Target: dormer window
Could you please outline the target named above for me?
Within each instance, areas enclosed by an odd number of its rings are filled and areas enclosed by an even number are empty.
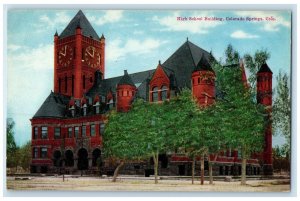
[[[95,106],[95,113],[98,114],[100,113],[100,105],[99,101],[97,101],[94,106]]]
[[[86,116],[87,114],[87,104],[84,104],[83,107],[83,116]]]
[[[75,117],[75,108],[76,107],[72,106],[68,109],[71,111],[71,116],[74,117]]]
[[[108,109],[112,109],[114,106],[114,104],[113,99],[110,99],[107,104],[108,108]]]
[[[152,102],[157,102],[158,100],[158,87],[154,87],[152,90]]]
[[[161,92],[161,100],[163,101],[167,99],[168,97],[168,87],[164,85],[163,87],[162,85]]]

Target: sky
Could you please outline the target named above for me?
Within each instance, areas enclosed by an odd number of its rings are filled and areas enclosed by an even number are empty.
[[[106,61],[105,77],[108,78],[122,75],[125,69],[132,73],[156,68],[159,60],[163,62],[187,40],[210,52],[210,50],[218,61],[224,59],[224,51],[228,44],[232,44],[241,56],[248,53],[254,56],[255,50],[268,50],[271,56],[267,62],[273,73],[273,88],[277,87],[275,77],[281,71],[290,74],[291,64],[291,16],[289,11],[246,11],[190,10],[186,11],[176,10],[152,10],[83,10],[82,10],[100,37],[103,32],[106,39]],[[30,140],[31,136],[30,120],[53,88],[54,56],[53,37],[56,31],[60,34],[79,10],[72,10],[10,9],[7,14],[7,113],[7,117],[15,120],[15,139],[19,146]],[[284,144],[284,139],[277,135],[273,140],[273,146]],[[232,20],[234,18],[245,19],[240,21]]]

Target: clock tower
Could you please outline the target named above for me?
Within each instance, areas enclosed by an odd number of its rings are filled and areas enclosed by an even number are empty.
[[[82,98],[84,93],[85,93],[94,85],[94,74],[98,69],[101,73],[102,79],[104,79],[105,67],[105,39],[103,35],[99,37],[81,10],[80,10],[70,22],[68,25],[60,35],[56,32],[54,36],[54,92],[73,97],[76,99]]]

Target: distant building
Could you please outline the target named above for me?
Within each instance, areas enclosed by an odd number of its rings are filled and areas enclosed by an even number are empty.
[[[138,97],[150,102],[160,102],[175,96],[184,87],[189,87],[200,105],[212,105],[219,94],[215,84],[215,74],[210,65],[211,54],[197,46],[188,40],[181,46],[163,63],[159,62],[156,69],[130,74],[125,70],[123,76],[105,79],[105,36],[99,37],[83,13],[79,11],[60,35],[55,32],[54,39],[54,92],[51,92],[31,120],[32,128],[32,152],[31,173],[59,172],[61,167],[65,167],[65,172],[74,174],[81,170],[87,173],[91,173],[97,169],[97,160],[104,160],[102,154],[102,136],[105,126],[107,112],[116,107],[117,111],[125,112],[130,110],[132,101]],[[182,152],[161,153],[159,157],[161,175],[191,175],[191,160]],[[271,124],[265,132],[265,148],[262,155],[263,167],[259,162],[259,157],[247,161],[247,174],[272,174],[272,137]],[[241,160],[237,149],[219,153],[213,169],[215,175],[238,175],[241,171]],[[257,73],[257,101],[271,108],[272,104],[272,72],[265,63]],[[133,163],[124,167],[123,173],[132,174],[143,174],[147,176],[153,173],[153,165],[150,160],[143,163]],[[247,83],[243,63],[234,66],[243,70],[243,82]],[[105,163],[105,168],[110,169],[109,164]]]

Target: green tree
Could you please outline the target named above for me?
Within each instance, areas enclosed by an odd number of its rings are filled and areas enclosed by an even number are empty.
[[[7,153],[7,167],[15,167],[17,166],[16,153],[17,149],[18,149],[15,142],[14,133],[14,128],[15,124],[13,120],[14,119],[8,118],[7,121],[6,135],[7,141],[6,145]]]
[[[257,50],[254,55],[254,56],[249,55],[251,54],[245,54],[244,56],[244,60],[246,68],[249,70],[248,82],[250,83],[251,89],[253,94],[255,94],[256,90],[256,76],[257,72],[261,66],[263,64],[270,58],[270,54],[267,50],[261,49],[263,50]]]
[[[239,63],[240,57],[237,51],[235,50],[234,49],[232,45],[230,44],[229,44],[226,49],[225,52],[225,60],[226,64],[231,65],[229,64],[234,64]]]
[[[261,151],[263,147],[264,139],[263,133],[265,124],[264,117],[266,116],[262,107],[253,102],[252,95],[244,86],[242,82],[242,72],[238,65],[235,67],[225,67],[219,71],[219,83],[220,89],[224,95],[223,99],[217,101],[220,108],[220,115],[222,118],[222,127],[221,131],[224,135],[224,143],[228,147],[240,150],[242,159],[242,170],[241,183],[242,185],[246,184],[246,163],[252,153],[257,153]]]
[[[286,152],[290,155],[290,146],[291,140],[290,142],[291,136],[290,137],[291,129],[291,106],[289,78],[287,74],[285,73],[279,72],[278,76],[276,78],[277,82],[275,98],[273,106],[273,125],[274,127],[278,132],[282,133],[286,140],[287,141],[285,146],[284,147],[286,148]]]
[[[27,143],[22,146],[17,150],[17,154],[19,159],[18,164],[20,166],[25,170],[29,170],[30,166],[31,158],[32,158],[31,149],[31,141],[28,141]]]

